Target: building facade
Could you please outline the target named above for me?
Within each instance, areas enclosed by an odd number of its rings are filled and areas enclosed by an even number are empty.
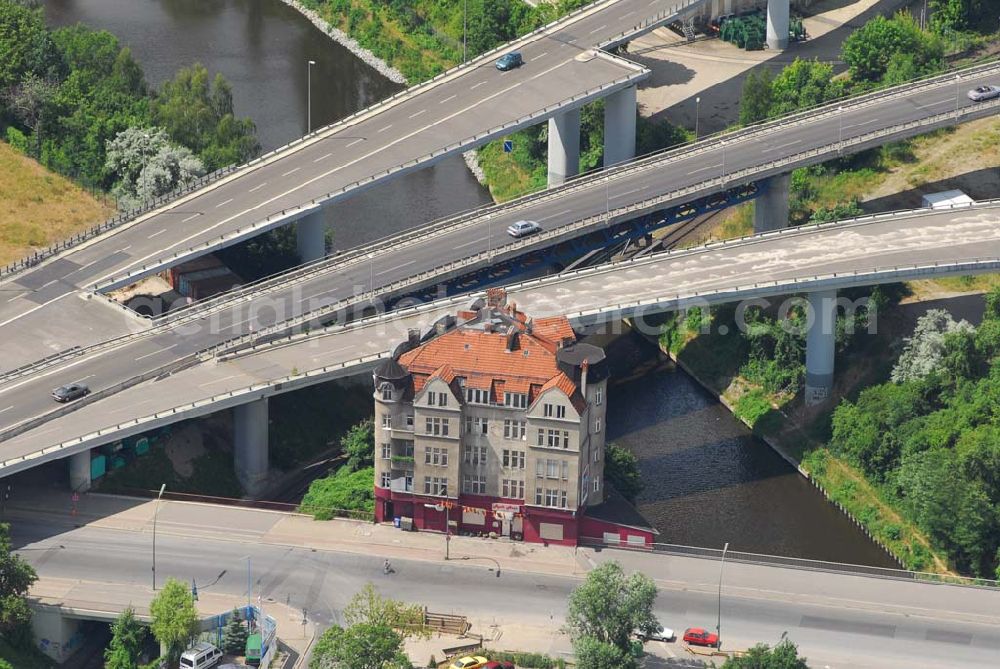
[[[603,350],[577,341],[566,317],[534,319],[506,303],[504,291],[496,289],[470,309],[444,318],[423,336],[414,331],[374,373],[376,518],[380,522],[395,521],[421,529],[502,536],[518,540],[576,544],[585,509],[604,503],[605,418],[608,370]]]

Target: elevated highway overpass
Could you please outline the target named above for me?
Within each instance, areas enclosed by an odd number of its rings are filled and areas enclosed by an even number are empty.
[[[699,306],[793,293],[807,293],[818,316],[808,335],[807,389],[811,373],[832,373],[834,336],[831,319],[836,311],[836,289],[925,277],[1000,271],[1000,200],[951,210],[900,212],[835,223],[787,229],[684,251],[672,251],[625,262],[538,279],[508,287],[509,300],[534,317],[564,314],[580,329],[591,329],[619,319]],[[233,407],[247,407],[276,394],[360,372],[388,356],[410,329],[425,330],[442,317],[470,304],[476,294],[449,298],[262,344],[252,334],[232,343],[246,346],[188,357],[183,367],[159,378],[136,377],[132,386],[91,402],[79,402],[60,416],[50,412],[53,406],[47,395],[53,376],[45,372],[14,380],[0,387],[0,409],[26,421],[19,430],[7,430],[0,444],[0,477],[48,461],[87,452],[89,448],[163,425]],[[108,363],[100,354],[75,361],[74,377]]]
[[[767,193],[767,181],[796,167],[817,163],[835,156],[958,122],[997,113],[1000,101],[972,105],[964,96],[965,86],[1000,79],[1000,65],[988,64],[921,82],[863,96],[646,157],[501,206],[488,207],[414,229],[232,293],[150,323],[93,293],[68,293],[54,302],[36,304],[41,297],[16,283],[3,286],[7,310],[34,304],[27,312],[0,322],[6,372],[26,364],[30,371],[49,370],[45,383],[85,379],[96,390],[106,390],[140,373],[153,372],[194,353],[290,319],[369,301],[373,294],[383,299],[393,294],[408,293],[472,272],[491,270],[497,263],[589,235],[628,235],[637,229],[630,221],[640,220],[639,231],[685,214],[692,202],[709,201],[753,182]],[[511,222],[524,218],[540,221],[546,231],[526,240],[514,242],[502,231]],[[103,360],[90,357],[86,371],[54,376],[56,370],[80,369],[81,354],[96,350],[105,351]],[[23,420],[16,405],[0,416],[0,430]],[[53,336],[70,352],[41,366],[36,362],[62,349],[50,346]],[[53,271],[62,258],[17,278],[18,282],[36,278],[37,272]],[[0,388],[12,379],[0,374]]]

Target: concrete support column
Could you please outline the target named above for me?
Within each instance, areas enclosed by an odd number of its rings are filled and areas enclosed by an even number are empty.
[[[769,49],[776,50],[783,50],[787,48],[789,40],[789,20],[790,0],[768,0],[767,7],[766,42]]]
[[[70,485],[72,491],[77,492],[87,492],[91,487],[92,482],[91,475],[91,458],[90,449],[70,456],[69,461]]]
[[[260,492],[266,480],[268,472],[268,399],[262,399],[234,407],[234,464],[237,477],[248,495],[252,496]]]
[[[806,351],[805,404],[810,405],[819,404],[827,400],[833,387],[835,348],[836,335],[835,330],[837,307],[837,290],[822,290],[808,293],[809,309],[812,322],[807,334]]]
[[[615,93],[605,98],[604,139],[604,165],[609,166],[633,158],[636,150],[636,117],[637,113],[636,86],[632,86]]]
[[[64,617],[58,609],[46,606],[34,608],[31,620],[32,629],[38,648],[46,655],[58,663],[65,663],[82,645],[87,640],[80,630],[80,620]]]
[[[322,210],[319,210],[296,221],[297,252],[303,264],[324,258],[326,254],[325,239],[326,228]]]
[[[763,185],[763,194],[758,197],[755,202],[753,227],[754,233],[758,233],[785,228],[789,226],[789,205],[790,173],[769,177]]]
[[[580,146],[580,112],[578,108],[548,119],[548,187],[562,185],[567,178],[578,174],[579,168]]]

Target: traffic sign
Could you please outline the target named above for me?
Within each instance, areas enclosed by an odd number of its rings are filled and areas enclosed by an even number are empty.
[[[503,145],[503,149],[505,153],[511,153],[513,150],[513,140],[504,140]]]

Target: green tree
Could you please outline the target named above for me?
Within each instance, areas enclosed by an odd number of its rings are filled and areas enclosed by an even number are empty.
[[[740,100],[739,121],[741,125],[749,125],[765,119],[770,115],[773,97],[773,74],[768,67],[764,66],[752,70],[745,79]]]
[[[985,303],[984,320],[1000,320],[1000,285],[995,285],[984,296]]]
[[[587,637],[614,646],[626,653],[630,648],[630,636],[633,630],[654,631],[660,626],[652,610],[657,591],[655,584],[648,576],[637,572],[627,576],[618,562],[610,561],[589,572],[584,583],[577,587],[570,596],[567,622],[575,641]]]
[[[912,16],[907,12],[900,12],[891,18],[886,18],[880,15],[873,18],[851,34],[844,42],[842,49],[842,58],[849,67],[852,78],[858,82],[881,82],[887,72],[891,60],[899,54],[907,54],[913,58],[913,69],[920,74],[941,68],[944,48],[939,38],[921,30]]]
[[[422,607],[383,597],[378,593],[373,584],[368,583],[354,595],[344,610],[344,619],[349,625],[368,624],[383,624],[389,626],[404,638],[411,635],[429,636],[429,631],[423,626],[424,614]]]
[[[611,643],[603,642],[591,637],[582,637],[574,641],[573,646],[577,669],[633,669],[636,665],[636,661],[629,652]]]
[[[12,665],[7,661],[2,658],[0,658],[0,669],[14,669]]]
[[[832,65],[814,60],[805,60],[796,58],[793,63],[785,67],[771,82],[771,102],[769,110],[769,116],[778,116],[794,112],[804,108],[816,106],[844,94],[843,85],[834,82]]]
[[[189,184],[205,171],[201,162],[189,149],[171,144],[165,131],[160,128],[131,127],[123,131],[107,143],[105,171],[115,179],[114,191],[121,209],[134,209],[157,197]]]
[[[176,666],[178,658],[197,631],[198,617],[195,607],[193,597],[187,585],[176,579],[169,579],[150,604],[152,620],[151,629],[154,636],[167,650],[167,658],[171,666]]]
[[[61,67],[60,60],[45,25],[42,10],[26,7],[19,3],[8,0],[0,0],[0,72],[0,91],[5,90],[23,80],[26,75],[33,74],[44,79],[56,77]]]
[[[318,520],[330,520],[337,510],[358,511],[371,513],[374,509],[374,468],[370,467],[353,472],[345,465],[331,475],[314,480],[302,500],[299,507],[300,512],[312,514]]]
[[[31,611],[26,600],[26,596],[31,586],[38,578],[34,568],[17,555],[12,552],[8,524],[0,522],[0,634],[10,639],[18,639],[26,631],[31,619]]]
[[[606,446],[604,477],[626,500],[634,503],[643,489],[637,456],[629,450],[609,442]]]
[[[233,609],[224,629],[222,644],[225,652],[237,655],[241,655],[245,650],[248,633],[247,627],[244,624],[237,609]]]
[[[137,669],[143,643],[146,633],[146,628],[139,623],[135,616],[134,607],[129,606],[116,618],[111,627],[112,637],[109,645],[104,654],[105,660],[105,669]]]
[[[799,658],[797,646],[787,639],[784,639],[773,648],[769,648],[766,644],[758,644],[751,648],[743,655],[729,657],[723,665],[723,669],[808,669],[805,658]]]
[[[212,171],[230,164],[245,162],[259,153],[260,147],[253,122],[248,119],[237,119],[234,114],[231,87],[220,73],[210,83],[208,70],[200,62],[190,67],[181,69],[172,80],[165,83],[153,106],[155,124],[164,128],[172,140],[190,149],[202,159],[207,169]]]
[[[315,646],[309,665],[310,669],[413,669],[403,650],[403,638],[387,625],[376,623],[359,623],[346,628],[335,626],[328,628],[320,637]]]
[[[341,439],[340,443],[343,454],[348,458],[345,466],[352,472],[364,468],[372,466],[374,462],[374,432],[371,420],[365,420],[351,428]]]

